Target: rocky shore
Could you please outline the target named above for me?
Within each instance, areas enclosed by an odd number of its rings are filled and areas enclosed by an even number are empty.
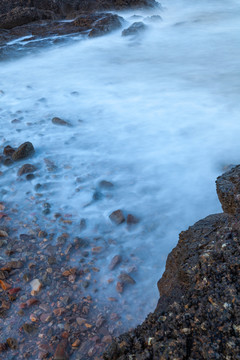
[[[3,0],[0,5],[0,47],[9,42],[26,36],[28,41],[56,35],[79,34],[87,35],[90,37],[100,36],[122,27],[124,20],[119,16],[108,12],[110,11],[119,10],[150,8],[159,7],[159,4],[154,0],[136,0],[132,1],[126,0],[114,0],[110,1],[88,0],[83,1],[77,0],[73,1],[65,0],[45,0],[37,1],[31,0],[27,1]]]
[[[239,294],[240,286],[239,280],[240,258],[239,194],[240,180],[240,166],[236,166],[217,179],[217,191],[224,213],[208,216],[180,234],[179,241],[168,257],[164,274],[158,283],[160,298],[156,310],[148,316],[144,322],[133,331],[123,334],[113,342],[104,356],[104,360],[125,360],[129,359],[144,360],[189,359],[194,360],[199,359],[228,359],[240,359],[240,342],[239,338],[240,328],[240,298]]]

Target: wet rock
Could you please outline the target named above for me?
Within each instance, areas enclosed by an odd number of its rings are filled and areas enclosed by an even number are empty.
[[[122,293],[123,291],[123,286],[122,282],[117,282],[116,287],[116,289],[118,293]]]
[[[115,223],[117,225],[119,225],[125,221],[125,220],[122,210],[118,209],[120,210],[117,210],[111,213],[109,217],[111,221]]]
[[[68,122],[58,117],[54,117],[53,119],[52,117],[52,123],[56,125],[65,126],[70,126],[72,125]]]
[[[108,13],[110,14],[105,14],[98,20],[94,23],[94,25],[93,29],[89,32],[88,36],[92,38],[92,37],[96,37],[101,36],[105,34],[109,33],[122,27],[123,18],[117,15]]]
[[[103,181],[100,181],[98,186],[103,189],[112,189],[114,187],[113,183],[110,182],[105,180],[101,180]]]
[[[24,164],[18,171],[18,176],[22,176],[22,175],[35,172],[37,169],[34,165],[28,164]]]
[[[84,231],[86,228],[87,226],[86,221],[84,218],[80,220],[80,231]]]
[[[9,12],[5,14],[0,15],[0,29],[11,29],[15,27],[30,23],[31,22],[38,20],[47,19],[51,19],[55,18],[55,14],[50,11],[47,11],[39,10],[35,8],[31,7],[16,7]]]
[[[67,352],[68,341],[65,339],[63,339],[58,345],[54,354],[54,360],[67,360],[69,359],[68,350]]]
[[[8,347],[9,346],[5,343],[0,343],[0,353],[6,351]]]
[[[139,223],[139,219],[133,215],[132,214],[128,214],[127,219],[127,225],[131,226],[132,225],[138,224]]]
[[[24,143],[18,147],[16,151],[12,154],[12,159],[15,161],[21,160],[26,158],[32,156],[35,151],[33,146],[31,142],[26,142]]]
[[[17,340],[13,338],[8,338],[6,342],[9,347],[14,350],[17,349],[18,345]]]
[[[22,327],[25,333],[27,334],[31,334],[35,332],[36,332],[37,328],[35,324],[29,323],[24,323]]]
[[[0,238],[3,237],[8,237],[8,233],[6,231],[0,230]]]
[[[115,255],[112,259],[110,264],[109,266],[109,270],[113,271],[112,270],[122,261],[122,259],[120,255]]]
[[[120,279],[123,284],[135,284],[136,282],[130,275],[124,272],[120,274],[118,278]]]
[[[238,165],[217,178],[216,182],[217,192],[220,201],[224,212],[234,215],[240,214],[240,165]]]
[[[130,36],[137,35],[141,33],[147,29],[147,26],[142,22],[134,22],[131,26],[126,29],[125,28],[122,32],[122,36]]]
[[[6,166],[10,166],[14,163],[13,162],[12,158],[8,157],[7,157],[3,160],[3,164]]]
[[[5,156],[10,156],[11,157],[13,153],[14,153],[16,149],[13,148],[9,145],[5,147],[4,148],[3,152]]]
[[[40,283],[39,279],[35,279],[31,281],[30,284],[32,289],[31,293],[33,296],[37,294],[39,294],[37,293],[41,290],[42,286],[41,281]]]

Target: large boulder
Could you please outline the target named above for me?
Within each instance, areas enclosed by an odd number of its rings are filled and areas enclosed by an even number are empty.
[[[109,33],[122,27],[123,19],[117,15],[109,13],[108,14],[104,14],[104,16],[95,22],[94,21],[93,27],[89,33],[88,36],[91,37],[96,37],[101,36],[105,34]]]

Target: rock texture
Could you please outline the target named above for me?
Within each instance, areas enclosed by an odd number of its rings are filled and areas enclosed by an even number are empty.
[[[240,261],[240,235],[239,212],[240,166],[237,166],[217,179],[217,192],[225,213],[210,215],[180,234],[179,241],[168,257],[164,274],[158,283],[160,298],[154,313],[149,314],[143,324],[114,340],[104,356],[104,360],[125,360],[129,359],[146,360],[189,359],[193,360],[212,359],[240,359],[240,283],[239,279]]]

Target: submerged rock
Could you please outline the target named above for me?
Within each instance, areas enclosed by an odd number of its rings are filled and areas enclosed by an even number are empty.
[[[125,218],[123,214],[122,210],[118,209],[120,210],[117,210],[113,212],[109,215],[110,220],[116,224],[117,225],[119,225],[125,221]]]
[[[91,37],[96,37],[101,36],[105,34],[109,33],[122,27],[123,18],[115,14],[109,14],[111,13],[107,14],[106,14],[101,18],[94,23],[93,26],[92,30],[89,32],[88,36]]]
[[[58,117],[54,117],[52,120],[52,123],[56,125],[66,126],[70,126],[72,125],[68,122]]]
[[[33,146],[31,142],[26,142],[22,144],[14,151],[14,153],[12,155],[12,159],[15,161],[21,160],[29,157],[32,156],[35,151]]]
[[[122,36],[128,36],[137,35],[142,32],[146,30],[147,28],[147,26],[142,22],[134,22],[131,26],[126,29],[125,28],[122,32]]]
[[[18,171],[18,175],[21,176],[25,174],[31,173],[36,171],[37,169],[34,165],[28,164],[24,164]]]

